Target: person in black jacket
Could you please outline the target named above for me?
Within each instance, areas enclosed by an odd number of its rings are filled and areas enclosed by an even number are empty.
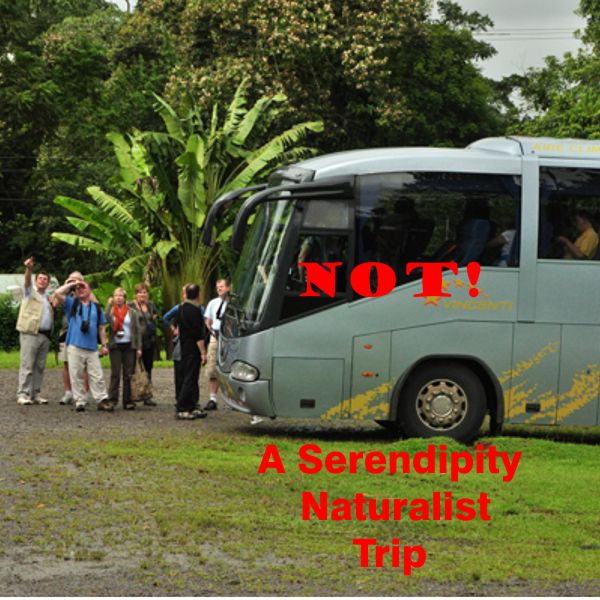
[[[206,364],[207,357],[204,340],[205,334],[205,328],[203,316],[199,305],[200,287],[195,284],[188,284],[185,289],[186,300],[180,305],[177,315],[177,325],[179,330],[181,349],[181,368],[183,375],[183,380],[177,397],[176,418],[181,419],[193,419],[202,418],[207,415],[199,406],[199,382],[200,366]]]

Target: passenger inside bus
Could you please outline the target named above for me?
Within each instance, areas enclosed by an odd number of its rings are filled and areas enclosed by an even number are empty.
[[[493,266],[505,267],[509,266],[512,254],[513,246],[516,236],[516,230],[515,223],[506,221],[502,223],[501,232],[486,243],[486,249],[497,253],[497,256],[493,260]]]
[[[599,245],[599,237],[593,226],[591,214],[584,210],[579,210],[575,213],[574,222],[575,228],[579,234],[573,243],[565,236],[558,236],[557,241],[564,246],[564,253],[563,258],[570,260],[574,259],[581,260],[587,260],[595,258]]]

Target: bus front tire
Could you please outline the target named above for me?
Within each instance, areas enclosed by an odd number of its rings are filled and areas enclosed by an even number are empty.
[[[398,425],[407,437],[422,437],[447,436],[462,442],[469,442],[477,436],[484,419],[486,411],[486,397],[484,388],[479,378],[468,368],[458,363],[449,361],[425,365],[410,375],[400,394],[398,409]]]

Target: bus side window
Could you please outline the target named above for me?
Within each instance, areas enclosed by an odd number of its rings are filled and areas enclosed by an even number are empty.
[[[592,169],[542,167],[540,170],[538,254],[538,258],[573,260],[600,260],[600,239],[598,234],[600,225],[600,171]]]
[[[520,217],[521,185],[519,177],[494,175],[446,172],[413,172],[409,173],[375,174],[361,177],[359,201],[356,211],[356,263],[371,261],[384,262],[393,268],[399,285],[408,281],[405,271],[406,263],[416,261],[455,261],[462,267],[474,260],[485,266],[518,267],[519,257],[518,233]]]

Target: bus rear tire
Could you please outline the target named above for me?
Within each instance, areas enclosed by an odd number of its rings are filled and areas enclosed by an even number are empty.
[[[471,370],[457,362],[448,361],[424,365],[410,375],[400,394],[398,408],[398,424],[407,437],[422,437],[447,436],[462,442],[469,442],[477,436],[484,419],[486,411],[486,394],[481,381]]]

